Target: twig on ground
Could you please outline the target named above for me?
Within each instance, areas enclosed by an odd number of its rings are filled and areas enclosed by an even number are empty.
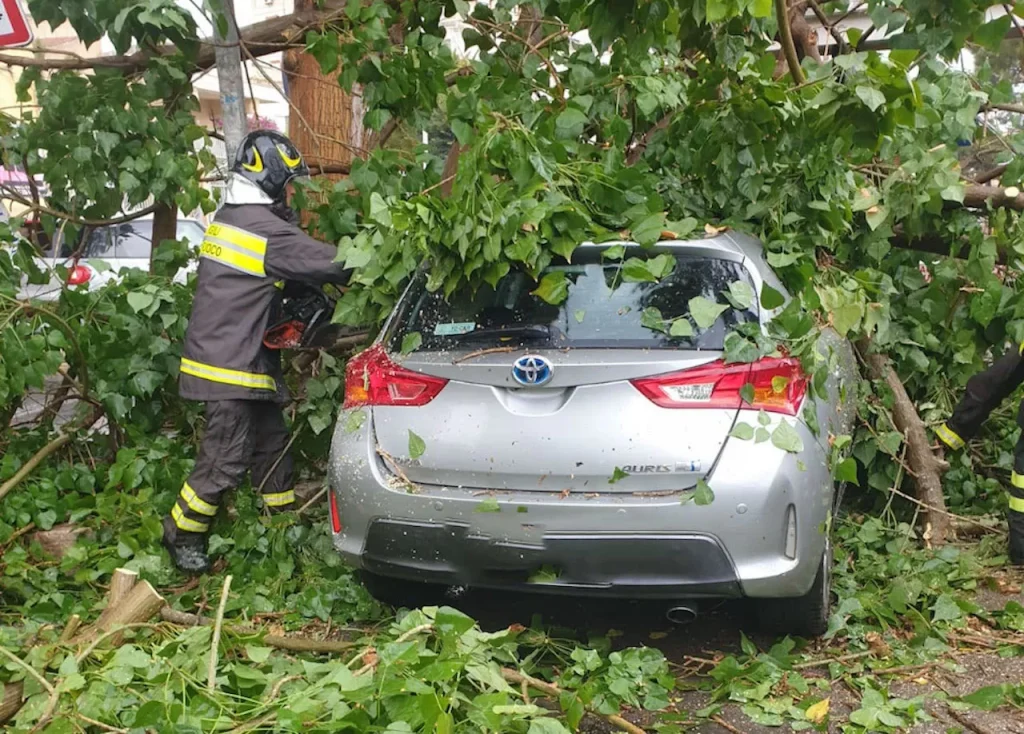
[[[11,660],[37,681],[48,692],[49,696],[46,706],[32,730],[34,732],[43,729],[52,717],[59,698],[58,690],[46,680],[43,676],[21,659],[16,656],[4,647],[0,646],[0,653]]]
[[[220,600],[215,619],[214,629],[211,644],[211,648],[208,668],[207,689],[209,693],[213,693],[216,688],[216,672],[218,659],[219,645],[223,623],[223,619],[232,579],[232,575],[226,575],[223,585]]]
[[[874,651],[869,650],[845,655],[834,658],[823,659],[803,662],[793,665],[793,670],[801,670],[818,667],[825,667],[834,663],[842,663],[849,662],[873,655]]]
[[[311,506],[315,503],[328,492],[329,487],[324,487],[315,495],[301,507],[297,510],[297,514],[301,515],[303,513]]]
[[[532,677],[512,669],[502,667],[501,672],[502,676],[506,681],[520,685],[524,684],[543,692],[557,700],[563,691],[556,685]],[[642,728],[615,714],[604,714],[593,711],[589,711],[594,715],[602,718],[620,730],[633,734],[647,734]]]
[[[120,728],[113,726],[104,723],[90,718],[76,711],[75,715],[76,717],[89,725],[108,732],[116,732],[120,734],[127,734],[128,729]]]
[[[716,715],[717,716],[712,716],[710,720],[719,726],[734,734],[745,734],[743,731],[730,724],[720,717]]]
[[[73,614],[68,620],[58,640],[58,644],[65,644],[73,638],[81,623],[81,617],[77,614]]]
[[[963,726],[976,734],[996,734],[993,731],[973,721],[964,714],[947,705],[945,709],[949,716]]]
[[[137,622],[117,625],[96,637],[86,648],[83,652],[76,656],[76,662],[80,665],[103,641],[128,629],[134,629],[147,628],[157,630],[160,628],[159,624],[144,622]]]

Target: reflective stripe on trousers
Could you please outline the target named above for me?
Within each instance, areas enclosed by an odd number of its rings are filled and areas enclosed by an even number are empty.
[[[277,387],[274,379],[268,375],[256,373],[251,373],[223,368],[198,362],[187,358],[182,358],[181,362],[180,371],[185,374],[219,383],[257,389],[264,389],[275,391]]]
[[[1011,485],[1008,489],[1008,501],[1009,509],[1013,512],[1024,513],[1024,476],[1014,471],[1011,476]]]

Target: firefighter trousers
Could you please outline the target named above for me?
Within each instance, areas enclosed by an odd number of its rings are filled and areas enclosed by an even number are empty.
[[[281,406],[271,401],[237,400],[219,400],[205,403],[206,425],[194,469],[181,489],[170,515],[171,522],[164,523],[169,535],[175,536],[179,533],[207,533],[225,492],[238,486],[250,470],[253,487],[262,487],[262,502],[273,511],[289,509],[296,499],[292,489],[293,459],[286,450],[289,438]]]
[[[1011,351],[996,361],[987,369],[971,377],[967,384],[965,393],[948,421],[937,429],[938,437],[949,447],[955,449],[963,448],[965,442],[974,436],[991,413],[996,408],[1024,382],[1024,348],[1023,344],[1020,349]],[[1016,563],[1024,563],[1024,400],[1018,408],[1017,423],[1023,430],[1015,448],[1014,466],[1008,491],[1010,543],[1010,557]]]

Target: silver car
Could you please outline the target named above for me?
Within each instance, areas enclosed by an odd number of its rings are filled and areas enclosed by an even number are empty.
[[[669,619],[688,621],[705,598],[757,598],[755,612],[766,629],[810,636],[826,630],[830,605],[830,546],[827,532],[838,492],[829,468],[829,436],[850,433],[854,408],[843,392],[857,372],[850,344],[826,329],[816,350],[829,367],[824,399],[811,400],[798,360],[770,356],[750,365],[724,362],[725,337],[737,326],[762,330],[776,312],[758,308],[758,298],[747,308],[727,308],[705,329],[687,318],[693,297],[724,303],[723,293],[739,281],[759,295],[766,284],[787,297],[756,239],[727,231],[703,240],[662,242],[651,251],[626,243],[586,244],[575,251],[571,264],[552,265],[544,272],[569,290],[563,304],[551,306],[534,294],[538,283],[525,274],[511,272],[495,286],[443,296],[429,291],[425,272],[414,279],[374,345],[349,361],[345,410],[338,422],[332,444],[330,507],[335,546],[348,562],[361,570],[372,594],[392,603],[421,602],[448,586],[665,600]],[[769,442],[729,437],[739,423],[772,432],[785,420],[803,444],[795,454]]]

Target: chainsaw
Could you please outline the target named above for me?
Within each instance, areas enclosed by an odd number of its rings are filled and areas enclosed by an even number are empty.
[[[326,295],[321,289],[298,284],[289,283],[285,286],[283,296],[273,309],[262,341],[266,347],[276,350],[287,349],[309,349],[330,346],[333,336],[338,329],[331,321],[335,306],[335,301]]]

